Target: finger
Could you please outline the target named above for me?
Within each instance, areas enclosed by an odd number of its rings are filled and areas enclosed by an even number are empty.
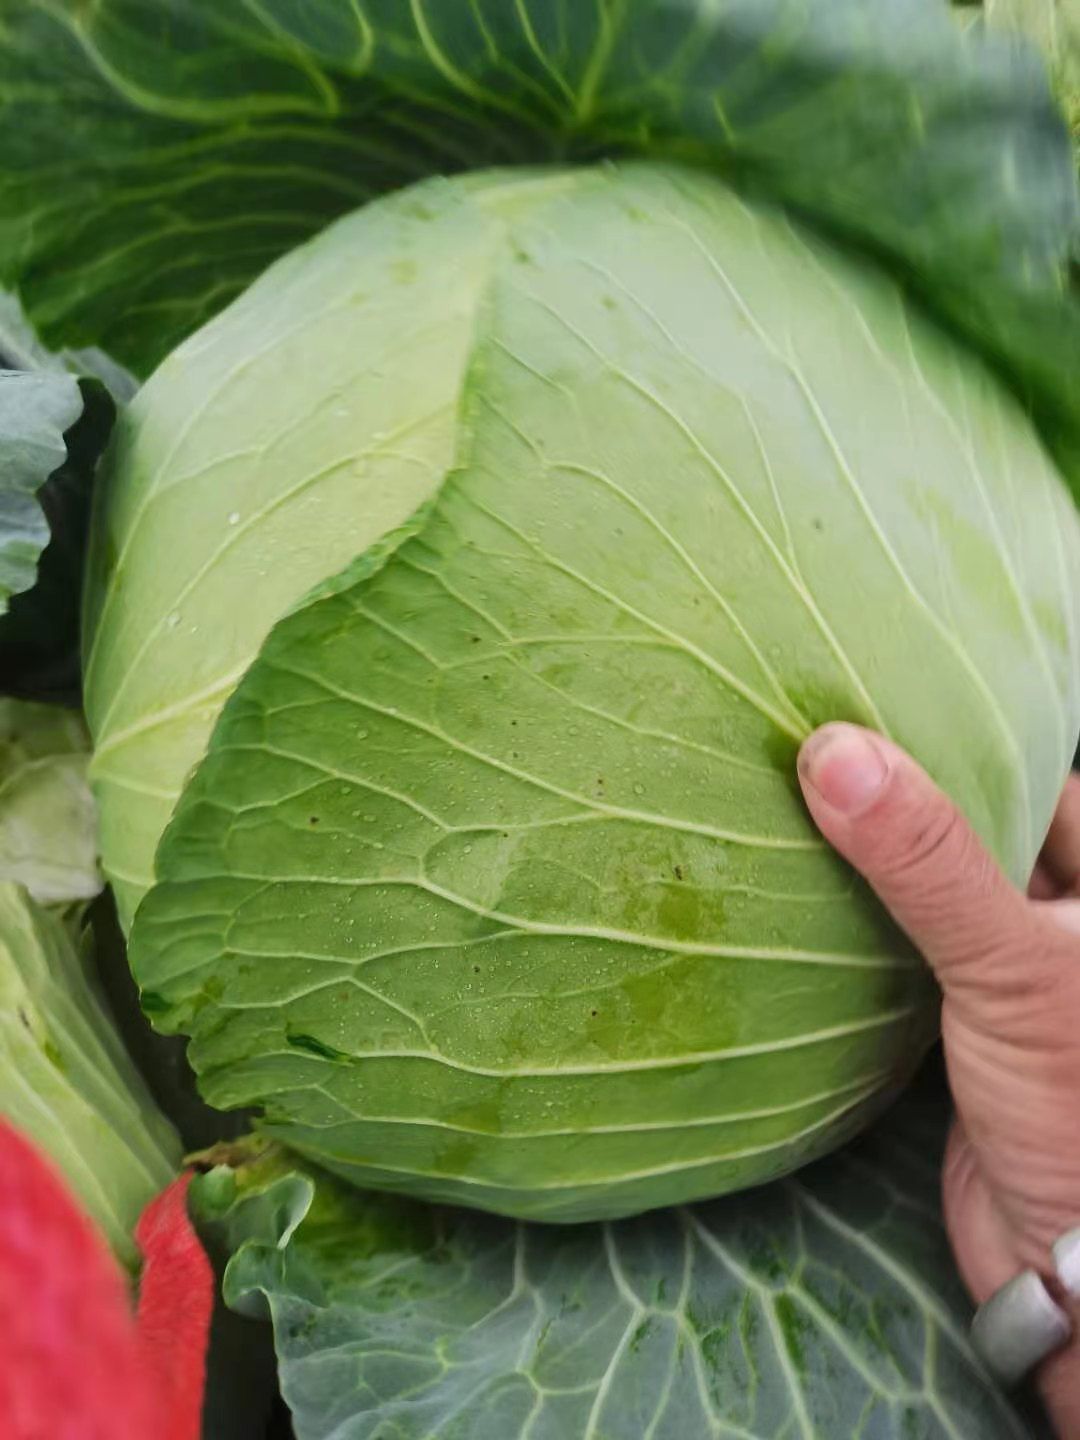
[[[854,725],[833,723],[812,734],[799,753],[799,774],[808,809],[826,839],[860,872],[933,967],[946,993],[976,1001],[990,999],[996,1013],[1009,990],[1033,980],[1044,921],[1002,874],[955,805],[933,783],[922,769],[894,743]]]
[[[1080,774],[1073,773],[1068,779],[1041,853],[1039,868],[1048,873],[1056,887],[1056,893],[1080,895]]]
[[[1015,1275],[1018,1267],[1012,1233],[995,1205],[992,1192],[978,1167],[977,1153],[960,1120],[955,1120],[949,1134],[943,1166],[942,1193],[944,1220],[961,1277],[969,1293],[978,1305]]]

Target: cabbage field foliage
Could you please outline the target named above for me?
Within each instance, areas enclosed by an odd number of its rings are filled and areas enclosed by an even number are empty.
[[[1066,0],[715,0],[273,0],[241,8],[206,0],[25,0],[0,17],[0,1113],[45,1149],[126,1265],[137,1212],[187,1162],[200,1171],[188,1192],[233,1317],[215,1321],[204,1423],[207,1440],[267,1440],[269,1348],[295,1440],[1037,1440],[1048,1432],[1026,1393],[1005,1396],[975,1355],[938,1198],[950,1102],[938,1054],[940,994],[922,957],[810,822],[795,770],[801,744],[823,722],[848,720],[887,735],[927,768],[1013,883],[1027,884],[1076,752],[1080,722],[1080,357],[1077,30]]]

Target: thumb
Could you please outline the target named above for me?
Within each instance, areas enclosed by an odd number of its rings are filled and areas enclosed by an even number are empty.
[[[799,775],[806,803],[823,836],[864,876],[891,914],[931,964],[946,995],[962,1006],[971,1021],[998,1026],[1002,1012],[1010,1012],[1020,989],[1027,993],[1041,980],[1040,939],[1048,929],[1034,908],[1005,877],[976,837],[962,814],[914,761],[892,742],[852,724],[826,724],[805,742],[799,756]]]

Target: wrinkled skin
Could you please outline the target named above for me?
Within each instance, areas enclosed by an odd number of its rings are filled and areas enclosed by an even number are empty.
[[[823,834],[865,877],[932,966],[944,992],[942,1024],[948,1070],[957,1112],[946,1155],[943,1182],[946,1223],[960,1271],[974,1299],[979,1303],[1026,1266],[1051,1274],[1050,1246],[1061,1233],[1080,1224],[1080,847],[1080,776],[1070,777],[1026,896],[1006,880],[956,809],[915,763],[892,743],[850,725],[829,725],[806,741],[798,767],[808,808]],[[1071,1344],[1040,1367],[1039,1386],[1060,1435],[1080,1436],[1080,1300],[1071,1305],[1076,1334]]]

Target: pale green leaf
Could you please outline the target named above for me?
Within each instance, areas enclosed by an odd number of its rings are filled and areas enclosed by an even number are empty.
[[[12,597],[30,589],[35,583],[39,558],[49,540],[49,526],[38,496],[49,477],[66,459],[63,432],[77,420],[82,407],[78,384],[72,376],[43,371],[21,372],[0,369],[0,618],[7,613]]]
[[[20,886],[0,881],[0,1113],[30,1137],[56,1163],[79,1199],[127,1264],[137,1259],[131,1232],[142,1209],[174,1176],[180,1159],[178,1142],[122,1049],[62,922],[37,906]]]
[[[50,352],[35,333],[14,296],[0,290],[0,693],[77,704],[80,689],[77,649],[84,559],[89,521],[91,488],[97,460],[111,430],[116,408],[134,392],[132,378],[99,350]]]
[[[18,881],[42,904],[88,900],[99,892],[103,884],[98,864],[95,808],[87,777],[89,742],[81,716],[60,707],[0,699],[0,881]]]

